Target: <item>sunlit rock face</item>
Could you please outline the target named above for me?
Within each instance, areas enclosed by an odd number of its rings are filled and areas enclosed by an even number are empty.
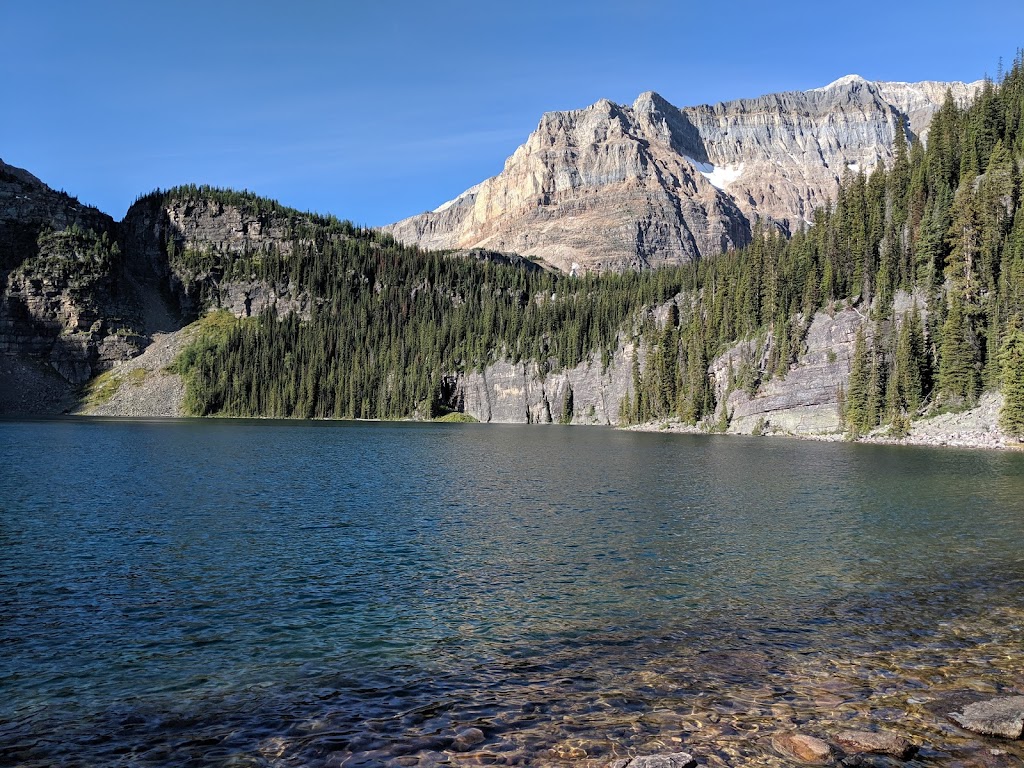
[[[583,110],[545,113],[537,128],[506,162],[503,171],[436,209],[385,227],[399,240],[427,248],[462,249],[481,247],[536,257],[563,271],[639,269],[686,262],[747,244],[754,220],[764,219],[789,232],[806,224],[815,208],[834,196],[843,174],[870,170],[893,159],[896,132],[925,138],[931,117],[949,92],[956,101],[969,102],[982,83],[874,83],[852,74],[822,88],[678,109],[653,92],[644,93],[630,107],[603,100]]]

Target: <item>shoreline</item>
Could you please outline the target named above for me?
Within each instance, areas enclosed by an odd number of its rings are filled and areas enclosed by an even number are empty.
[[[888,427],[880,427],[868,434],[857,438],[851,438],[840,432],[814,434],[783,431],[768,431],[761,435],[737,431],[712,432],[699,425],[684,424],[675,418],[642,423],[618,428],[627,431],[684,434],[713,434],[766,437],[778,437],[827,442],[839,442],[920,447],[940,447],[981,450],[1017,451],[1024,450],[1024,441],[1017,441],[1004,434],[998,425],[998,415],[1003,400],[997,393],[986,393],[975,407],[966,411],[941,413],[911,421],[909,433],[903,437],[888,436]]]

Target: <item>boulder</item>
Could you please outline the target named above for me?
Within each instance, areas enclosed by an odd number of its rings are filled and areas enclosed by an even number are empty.
[[[453,751],[460,752],[466,752],[485,740],[485,735],[479,728],[471,727],[459,730],[450,746]]]
[[[901,736],[888,732],[879,732],[850,730],[838,733],[835,738],[836,742],[847,751],[858,753],[868,753],[889,755],[904,760],[916,753],[917,747]]]
[[[783,757],[794,759],[806,764],[819,765],[825,765],[833,762],[836,756],[835,751],[828,743],[818,738],[804,734],[792,732],[778,733],[771,737],[771,743],[774,749]]]
[[[1020,739],[1024,733],[1024,695],[998,698],[969,705],[963,708],[963,713],[949,713],[950,719],[964,729],[984,735],[1012,739]]]
[[[626,758],[621,758],[609,764],[607,768],[691,768],[696,765],[696,761],[690,754],[682,752],[662,755],[656,755]]]

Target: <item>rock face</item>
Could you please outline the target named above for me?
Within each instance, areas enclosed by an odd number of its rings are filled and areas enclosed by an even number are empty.
[[[187,252],[214,250],[229,253],[253,253],[273,248],[284,254],[290,254],[294,246],[296,229],[301,223],[297,217],[280,209],[265,209],[255,205],[227,204],[200,194],[167,200],[154,196],[140,200],[130,208],[121,224],[122,236],[128,251],[158,277],[162,289],[173,297],[181,313],[187,317],[195,315],[208,304],[228,309],[240,316],[254,315],[270,306],[276,306],[281,315],[293,310],[308,316],[308,297],[300,297],[292,286],[266,283],[248,275],[226,275],[187,262],[183,257]]]
[[[788,232],[806,224],[815,208],[834,196],[843,173],[869,170],[892,159],[896,132],[925,136],[931,116],[944,99],[947,88],[960,102],[971,99],[981,83],[883,83],[850,75],[820,89],[678,109],[653,92],[644,93],[629,107],[603,100],[583,110],[546,113],[526,142],[507,160],[503,171],[434,210],[385,227],[399,240],[427,248],[486,248],[535,256],[564,271],[636,269],[684,262],[747,244],[754,219],[769,219]]]
[[[112,218],[94,208],[83,205],[65,193],[55,191],[27,171],[9,165],[0,160],[0,270],[11,269],[37,253],[37,237],[44,228],[59,231],[75,226],[84,230],[112,234],[116,226]]]
[[[710,363],[709,374],[714,378],[717,402],[725,402],[731,416],[730,433],[775,432],[798,434],[829,434],[839,431],[838,390],[847,383],[856,333],[865,321],[858,309],[848,308],[833,312],[820,312],[811,319],[801,356],[784,377],[775,376],[759,385],[753,395],[741,389],[729,391],[729,382],[742,365],[750,365],[755,372],[755,379],[763,377],[773,340],[769,334],[759,340],[740,342]],[[621,403],[633,394],[632,359],[635,350],[641,369],[644,364],[644,350],[629,342],[621,342],[606,367],[597,356],[574,368],[547,372],[537,363],[500,361],[483,370],[451,377],[448,382],[448,405],[485,423],[524,423],[619,424]]]
[[[501,361],[485,369],[455,376],[450,384],[450,406],[483,422],[517,423],[618,424],[620,404],[631,391],[632,384],[630,367],[633,345],[620,345],[606,367],[598,355],[576,367],[555,372],[543,372],[537,363],[516,363]]]
[[[776,433],[800,435],[827,435],[843,431],[839,410],[839,391],[847,386],[858,328],[863,328],[870,343],[875,326],[869,321],[867,308],[848,305],[816,313],[809,322],[799,356],[783,376],[767,374],[766,369],[774,341],[770,332],[757,340],[740,342],[714,360],[708,368],[715,381],[716,401],[728,408],[730,419],[729,433]],[[915,305],[925,318],[926,298],[898,291],[893,306],[895,316],[902,319]],[[757,386],[753,393],[739,388],[730,391],[729,382],[744,365],[751,366]]]
[[[48,365],[70,386],[81,384],[95,373],[139,353],[147,341],[142,336],[142,312],[138,296],[128,283],[113,219],[47,186],[27,172],[0,162],[0,355],[20,358],[18,366],[11,362],[11,371],[23,371],[26,385],[39,377],[28,372],[33,364]]]
[[[96,281],[77,290],[75,285],[69,285],[38,271],[38,263],[9,273],[0,302],[0,354],[27,354],[46,361],[70,384],[79,385],[116,362],[134,357],[144,348],[147,340],[142,336],[137,302],[134,296],[121,293],[111,280]],[[49,253],[49,259],[38,259],[50,264],[67,257]]]
[[[189,250],[247,252],[273,248],[290,253],[302,217],[273,205],[229,205],[203,194],[166,201],[153,195],[136,203],[121,224],[63,193],[52,190],[32,174],[0,162],[0,356],[7,378],[0,394],[0,413],[48,412],[67,408],[73,390],[95,375],[138,355],[157,333],[174,331],[182,326],[181,317],[195,314],[209,302],[245,316],[275,305],[282,314],[293,311],[308,317],[310,300],[287,285],[270,284],[247,275],[223,276],[179,258]],[[45,407],[19,394],[24,387],[39,389],[46,382]],[[57,372],[59,381],[47,374]]]
[[[832,313],[820,312],[813,317],[807,332],[802,353],[783,378],[776,375],[763,384],[752,394],[741,389],[728,392],[728,385],[732,375],[744,365],[750,365],[759,374],[764,370],[773,340],[769,334],[763,340],[741,342],[712,362],[710,368],[719,402],[724,401],[731,417],[729,432],[746,433],[772,431],[800,434],[824,434],[839,431],[838,392],[848,379],[857,329],[865,322],[859,311],[851,308]]]

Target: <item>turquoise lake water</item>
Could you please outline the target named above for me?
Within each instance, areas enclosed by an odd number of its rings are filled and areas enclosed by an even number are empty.
[[[832,696],[833,718],[864,718],[877,701],[878,679],[898,678],[896,697],[925,685],[916,668],[970,656],[977,673],[956,668],[930,687],[1004,691],[1024,686],[1024,668],[997,661],[1020,644],[1024,585],[1024,454],[875,446],[773,439],[645,434],[579,427],[195,421],[70,421],[0,422],[0,765],[288,765],[579,764],[679,745],[740,765],[759,756],[747,732],[779,720],[779,703],[799,709]],[[484,741],[461,752],[452,748],[452,735],[471,725],[483,731]],[[934,748],[934,761],[955,760],[957,746]]]

